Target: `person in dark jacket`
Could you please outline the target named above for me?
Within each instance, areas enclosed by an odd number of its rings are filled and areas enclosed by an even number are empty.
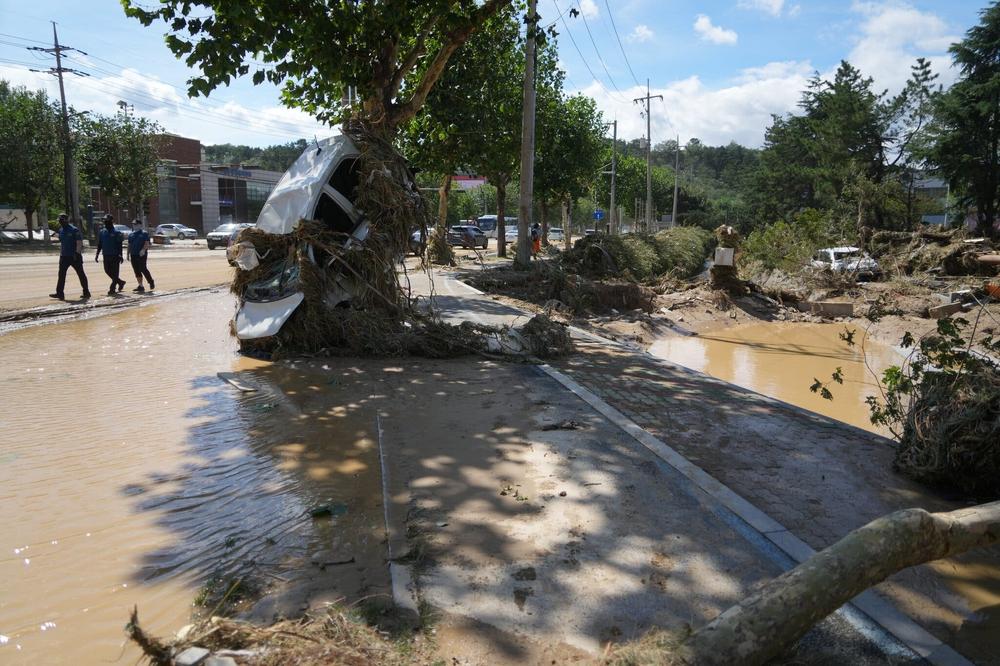
[[[64,290],[67,270],[72,267],[76,273],[80,282],[82,290],[82,299],[89,299],[91,295],[89,289],[87,277],[84,270],[82,253],[83,247],[83,236],[77,227],[70,223],[67,214],[59,214],[59,220],[60,228],[58,232],[60,243],[59,267],[56,291],[49,296],[61,300],[65,299]]]
[[[109,214],[104,217],[104,228],[99,232],[98,247],[95,257],[95,262],[99,261],[102,251],[104,255],[104,262],[103,267],[106,274],[111,280],[111,284],[107,293],[111,295],[121,291],[126,282],[119,277],[120,268],[123,261],[122,252],[122,246],[125,236],[114,228],[113,217]]]
[[[137,219],[133,224],[133,230],[128,239],[128,255],[139,286],[132,290],[141,293],[145,292],[143,278],[148,279],[150,291],[155,289],[155,283],[147,267],[148,250],[151,246],[149,234],[140,226]]]

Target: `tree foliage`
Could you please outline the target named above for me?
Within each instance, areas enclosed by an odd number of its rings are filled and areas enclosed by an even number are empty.
[[[225,144],[208,145],[204,147],[205,160],[209,163],[231,165],[252,165],[268,170],[280,172],[285,172],[303,152],[309,144],[304,138],[283,144],[276,144],[262,148],[243,145]]]
[[[122,113],[109,116],[94,115],[78,121],[78,160],[82,179],[91,185],[97,186],[118,205],[133,211],[141,210],[144,201],[157,195],[157,167],[159,163],[158,150],[161,141],[162,128],[156,122]]]
[[[361,0],[331,3],[312,0],[247,0],[239,3],[226,0],[162,0],[158,7],[149,10],[144,3],[122,0],[126,13],[148,26],[159,19],[167,24],[166,45],[178,57],[201,74],[188,80],[189,96],[206,95],[240,76],[251,75],[255,85],[266,81],[283,86],[282,99],[287,106],[298,107],[326,122],[342,122],[352,111],[344,102],[349,90],[356,91],[362,105],[353,111],[391,137],[395,129],[415,116],[454,53],[485,20],[512,0],[420,0]]]
[[[980,232],[993,234],[1000,201],[1000,5],[995,3],[981,11],[980,23],[969,30],[962,41],[953,45],[950,51],[960,72],[960,79],[935,99],[935,120],[930,131],[928,156],[949,181],[961,204],[975,206]]]
[[[32,217],[46,199],[59,200],[63,180],[59,113],[54,103],[50,101],[44,91],[30,91],[22,87],[11,87],[7,81],[0,80],[0,200],[18,205],[24,209],[28,220],[29,237],[32,229]]]

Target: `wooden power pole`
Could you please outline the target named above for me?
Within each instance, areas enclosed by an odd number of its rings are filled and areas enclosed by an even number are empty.
[[[634,103],[645,102],[645,116],[647,121],[646,170],[646,199],[644,220],[645,218],[645,227],[644,231],[648,232],[651,226],[653,206],[652,201],[651,178],[651,149],[652,145],[651,134],[651,125],[650,100],[658,98],[663,100],[663,95],[650,95],[649,86],[649,81],[647,78],[647,95],[633,100]]]
[[[535,84],[535,66],[537,17],[536,0],[528,0],[528,19],[526,25],[525,66],[523,98],[521,163],[517,253],[515,257],[515,264],[526,266],[530,263],[531,251],[530,224],[532,212],[535,135],[535,107],[536,103]]]
[[[75,50],[82,54],[87,55],[83,51],[59,44],[56,21],[52,21],[53,35],[53,48],[28,47],[29,50],[41,51],[54,54],[56,61],[56,67],[45,70],[30,70],[32,71],[52,74],[58,78],[61,102],[62,124],[62,138],[64,157],[65,202],[68,216],[78,227],[82,228],[79,216],[79,193],[72,147],[72,143],[63,77],[63,73],[71,73],[81,77],[90,75],[74,69],[62,67],[61,60],[63,51]]]

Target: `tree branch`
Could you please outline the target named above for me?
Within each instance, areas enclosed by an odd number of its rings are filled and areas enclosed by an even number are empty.
[[[422,106],[430,92],[444,71],[450,57],[461,45],[465,43],[475,30],[485,21],[504,7],[512,2],[512,0],[487,0],[475,13],[465,25],[450,32],[447,36],[447,40],[434,57],[408,101],[394,106],[390,115],[390,124],[397,126],[413,118]],[[402,72],[404,78],[406,73]]]
[[[818,622],[863,591],[906,568],[1000,542],[1000,501],[945,513],[929,513],[921,509],[901,510],[874,520],[780,576],[740,603],[730,608],[685,640],[675,654],[683,663],[703,665],[744,664],[763,664],[797,640]]]

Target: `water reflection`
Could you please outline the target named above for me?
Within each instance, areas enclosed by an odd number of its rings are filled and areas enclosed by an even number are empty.
[[[649,351],[654,355],[766,395],[875,432],[886,433],[871,424],[866,399],[870,395],[880,395],[872,370],[880,375],[883,369],[901,361],[900,355],[892,348],[868,340],[852,347],[839,338],[845,326],[832,324],[803,324],[771,322],[747,325],[691,337],[671,335],[655,342]],[[829,385],[835,399],[826,400],[808,390],[815,377],[827,383],[837,366],[842,369],[844,383]],[[860,343],[861,330],[855,336]]]
[[[299,590],[295,598],[264,610],[294,613],[322,586],[334,598],[384,592],[380,577],[381,513],[373,407],[359,401],[352,410],[342,406],[369,394],[368,375],[347,369],[261,364],[239,358],[226,330],[233,300],[223,292],[177,299],[100,318],[26,329],[0,336],[4,362],[0,378],[8,388],[0,416],[0,599],[0,662],[33,664],[135,660],[135,650],[123,644],[122,627],[131,607],[137,603],[145,626],[163,635],[187,623],[198,586],[214,575],[248,577]],[[334,547],[351,553],[360,564],[329,573],[309,564],[311,553]],[[262,390],[245,395],[218,380],[217,371],[245,370]],[[318,502],[335,502],[349,508],[344,515],[316,520],[309,511]]]

